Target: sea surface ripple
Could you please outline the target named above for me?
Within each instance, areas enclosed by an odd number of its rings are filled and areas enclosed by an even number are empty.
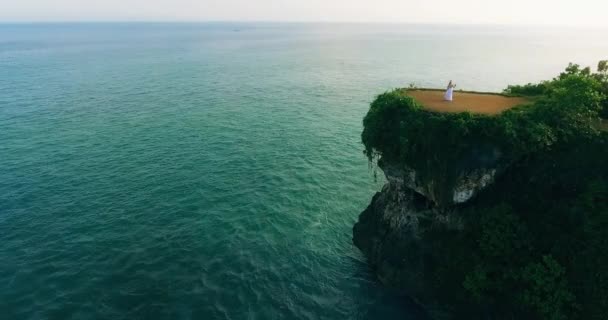
[[[552,38],[541,32],[524,35],[513,30],[415,26],[260,24],[40,24],[0,25],[0,310],[2,319],[423,319],[407,299],[377,284],[359,251],[351,243],[351,228],[383,181],[375,181],[360,144],[361,121],[374,94],[413,82],[425,86],[443,86],[451,77],[468,89],[499,90],[508,84],[540,80],[557,73],[570,61],[593,64],[608,51],[605,45],[587,44],[585,48],[563,47],[563,33]]]

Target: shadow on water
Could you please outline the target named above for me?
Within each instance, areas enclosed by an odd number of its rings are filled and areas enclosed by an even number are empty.
[[[384,319],[389,320],[397,319],[402,320],[429,320],[430,318],[427,313],[408,296],[404,293],[398,290],[392,289],[382,285],[374,273],[364,260],[360,260],[353,258],[353,264],[356,268],[353,277],[360,279],[363,284],[360,289],[362,296],[365,296],[368,303],[362,303],[358,304],[358,315],[357,319],[366,320]]]

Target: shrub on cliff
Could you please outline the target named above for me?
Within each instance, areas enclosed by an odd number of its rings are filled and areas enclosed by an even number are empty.
[[[552,86],[559,85],[568,78],[586,79],[593,82],[596,90],[604,95],[604,97],[601,102],[600,115],[605,118],[608,118],[608,60],[603,60],[598,63],[597,72],[593,73],[589,67],[581,68],[580,65],[570,63],[566,69],[557,77],[550,81],[545,81],[535,84],[529,83],[525,85],[510,85],[504,91],[505,94],[517,96],[526,96],[530,97],[541,96],[549,94],[556,89]]]
[[[548,88],[546,82],[540,82],[542,83],[534,84],[530,83],[523,85],[509,85],[503,92],[508,95],[519,96],[539,96],[545,94]]]

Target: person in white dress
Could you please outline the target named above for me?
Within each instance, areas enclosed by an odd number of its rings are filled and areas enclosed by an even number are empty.
[[[456,86],[457,85],[453,84],[452,80],[450,80],[446,91],[444,95],[444,100],[448,101],[452,101],[453,99],[453,91]]]

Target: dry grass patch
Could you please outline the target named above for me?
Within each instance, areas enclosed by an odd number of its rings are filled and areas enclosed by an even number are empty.
[[[443,100],[444,90],[421,90],[411,89],[403,92],[412,97],[429,110],[440,112],[462,112],[467,111],[472,113],[489,114],[496,114],[519,105],[530,103],[528,99],[517,97],[510,97],[498,94],[475,93],[455,91],[453,97],[453,102]]]

